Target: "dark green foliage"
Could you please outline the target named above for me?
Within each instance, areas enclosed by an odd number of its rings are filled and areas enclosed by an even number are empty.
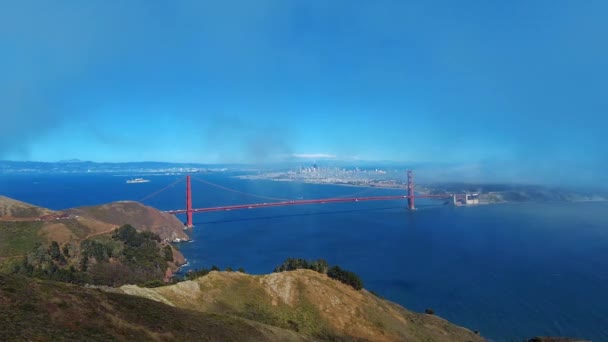
[[[185,276],[185,280],[193,280],[199,277],[201,277],[208,274],[210,271],[209,269],[203,268],[204,269],[196,270],[192,270],[188,272],[187,273]]]
[[[59,245],[56,241],[52,241],[49,252],[52,260],[59,261],[61,254],[60,250]]]
[[[156,279],[154,279],[141,284],[142,287],[153,288],[162,286],[166,285],[163,281]]]
[[[220,268],[214,265],[211,267],[211,271],[220,271]]]
[[[70,256],[70,246],[69,244],[65,244],[62,249],[63,254],[65,258],[69,258]]]
[[[284,263],[276,267],[275,268],[274,272],[278,272],[289,271],[299,269],[309,269],[309,264],[307,260],[300,258],[288,258]]]
[[[173,255],[173,251],[171,246],[170,245],[166,245],[163,249],[164,253],[164,257],[165,261],[171,262],[174,261]]]
[[[104,262],[109,260],[109,258],[113,257],[113,246],[109,244],[100,241],[94,240],[84,240],[81,245],[81,249],[82,253],[87,255],[89,257],[93,257],[98,262]]]
[[[125,284],[139,284],[148,283],[153,280],[161,280],[167,267],[167,261],[173,261],[173,256],[171,246],[161,246],[158,235],[147,232],[137,232],[132,226],[126,225],[116,230],[111,238],[104,237],[86,240],[79,245],[71,243],[60,246],[55,240],[47,247],[37,244],[24,260],[21,266],[13,268],[13,272],[43,279],[48,279],[80,284],[89,283],[100,285],[117,286]]]
[[[434,315],[435,313],[433,309],[431,308],[427,308],[426,310],[425,308],[425,313],[430,315]]]
[[[230,267],[228,267],[224,270],[227,272],[233,272],[233,269]]]
[[[239,267],[237,271],[242,273],[246,273],[245,269],[243,267]]]
[[[341,269],[339,266],[334,266],[329,269],[327,274],[329,277],[335,279],[352,287],[357,290],[363,289],[363,283],[361,279],[353,272]]]
[[[339,266],[334,266],[330,268],[326,260],[322,259],[319,259],[315,261],[309,261],[299,258],[289,258],[282,264],[274,268],[274,272],[290,271],[300,269],[309,269],[321,273],[326,273],[329,277],[340,281],[354,288],[354,289],[359,290],[363,288],[363,281],[353,272],[341,269]]]
[[[317,272],[326,274],[327,273],[329,269],[329,265],[326,260],[322,259],[318,259],[318,260],[310,262],[309,265],[311,270],[317,271]]]
[[[142,232],[138,232],[135,228],[128,224],[122,226],[115,231],[113,235],[113,239],[123,241],[127,246],[132,247],[139,247],[148,240],[153,240],[157,242],[161,242],[160,237],[156,234],[146,231]]]

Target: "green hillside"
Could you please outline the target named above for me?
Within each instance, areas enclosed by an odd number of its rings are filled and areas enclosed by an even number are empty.
[[[122,294],[105,292],[62,283],[37,280],[20,276],[0,274],[0,341],[137,341],[304,341],[309,340],[289,331],[267,326],[235,317],[198,312],[174,307],[146,299]]]

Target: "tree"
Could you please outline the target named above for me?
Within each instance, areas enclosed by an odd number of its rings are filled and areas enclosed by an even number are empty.
[[[61,253],[59,246],[59,245],[56,241],[52,241],[50,248],[50,253],[51,259],[57,261],[60,259]]]
[[[70,257],[70,247],[68,243],[67,243],[63,246],[62,250],[65,257],[68,258]]]
[[[166,245],[164,248],[164,257],[165,261],[169,261],[170,262],[174,261],[173,255],[173,251],[170,245]]]
[[[300,269],[309,269],[327,275],[332,278],[340,281],[352,287],[357,290],[363,289],[363,283],[359,276],[353,272],[341,269],[339,266],[334,266],[330,268],[326,260],[322,259],[319,259],[315,261],[309,261],[299,258],[288,258],[279,266],[275,267],[274,272],[290,271]]]
[[[246,273],[245,269],[243,267],[239,267],[238,272],[245,273]]]
[[[211,267],[211,271],[220,271],[220,268],[214,265]]]
[[[230,272],[234,271],[233,270],[231,267],[227,267],[225,270],[225,271]]]
[[[327,275],[331,278],[335,279],[352,287],[357,290],[363,289],[363,283],[359,277],[353,272],[341,269],[339,266],[334,266],[329,269]]]

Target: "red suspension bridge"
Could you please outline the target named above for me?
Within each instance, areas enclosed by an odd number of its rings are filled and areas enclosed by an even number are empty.
[[[439,195],[421,194],[415,195],[414,188],[413,171],[407,170],[407,193],[404,195],[380,196],[358,197],[337,197],[317,199],[307,199],[293,200],[255,195],[228,188],[200,179],[194,178],[198,181],[225,190],[274,201],[272,202],[231,205],[201,208],[193,208],[192,198],[191,175],[186,175],[186,209],[165,211],[172,214],[186,214],[186,225],[189,229],[193,227],[193,214],[197,213],[261,208],[298,205],[315,204],[341,203],[348,202],[380,201],[399,200],[407,200],[407,208],[411,210],[415,210],[415,199],[420,198],[445,198],[452,197],[452,194],[443,194]],[[139,201],[143,201],[157,195],[167,189],[171,187],[184,179],[181,179]]]

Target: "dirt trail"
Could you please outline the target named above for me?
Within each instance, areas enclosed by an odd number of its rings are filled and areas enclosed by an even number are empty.
[[[114,227],[108,230],[103,231],[90,234],[79,240],[85,241],[83,240],[89,239],[89,238],[94,236],[101,235],[105,234],[110,233],[117,229],[119,227]]]

